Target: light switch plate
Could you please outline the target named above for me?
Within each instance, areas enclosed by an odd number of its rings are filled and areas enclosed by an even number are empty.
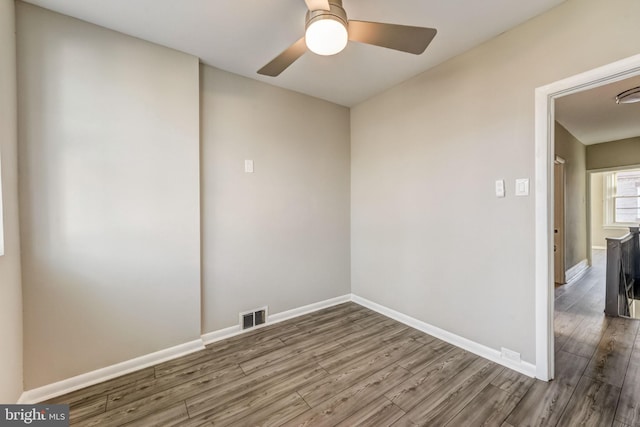
[[[245,160],[245,173],[253,173],[254,171],[254,164],[253,160]]]
[[[496,180],[495,183],[495,189],[496,197],[501,198],[505,197],[505,189],[504,180]]]
[[[522,179],[516,179],[516,183],[515,188],[516,188],[515,193],[516,196],[528,196],[529,194],[529,179],[524,178]]]

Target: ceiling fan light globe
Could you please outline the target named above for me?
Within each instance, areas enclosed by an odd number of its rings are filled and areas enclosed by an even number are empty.
[[[621,104],[629,104],[636,103],[640,102],[640,92],[639,94],[623,98],[616,100],[616,103]]]
[[[307,47],[313,52],[319,55],[327,56],[336,54],[342,51],[346,47],[348,40],[348,34],[346,26],[339,20],[329,16],[323,19],[316,19],[308,25],[305,34],[305,39]]]
[[[628,104],[640,102],[640,86],[619,93],[616,97],[616,104]]]

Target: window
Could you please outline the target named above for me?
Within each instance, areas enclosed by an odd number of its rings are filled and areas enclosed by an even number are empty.
[[[605,173],[604,178],[605,211],[604,213],[605,225],[612,226],[626,226],[640,223],[640,169],[619,171]]]

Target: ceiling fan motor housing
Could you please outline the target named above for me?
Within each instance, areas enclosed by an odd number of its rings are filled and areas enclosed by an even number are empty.
[[[306,16],[306,21],[305,30],[314,22],[324,19],[330,19],[339,21],[348,29],[348,21],[346,11],[343,9],[341,0],[330,0],[329,2],[330,10],[308,10]]]

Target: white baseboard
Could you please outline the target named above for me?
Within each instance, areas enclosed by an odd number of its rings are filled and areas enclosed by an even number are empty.
[[[592,249],[595,250],[606,250],[606,246],[592,246]]]
[[[352,301],[377,312],[449,343],[499,364],[521,373],[530,377],[535,377],[536,373],[536,366],[530,363],[522,361],[518,363],[506,359],[501,356],[501,351],[496,350],[439,328],[399,312],[363,298],[356,295],[352,294]]]
[[[195,352],[204,349],[204,345],[201,338],[193,341],[162,350],[86,373],[70,378],[34,389],[23,392],[18,402],[20,404],[32,404],[50,399],[65,394],[145,368]]]
[[[348,294],[341,296],[293,309],[283,312],[274,314],[269,316],[269,322],[270,324],[284,321],[296,317],[307,314],[337,305],[351,301],[351,294]]]
[[[21,404],[31,404],[44,401],[59,396],[105,381],[204,349],[204,345],[257,329],[241,330],[237,324],[236,326],[204,334],[200,339],[126,361],[24,392],[17,402]],[[500,352],[426,323],[353,294],[349,294],[271,315],[262,327],[270,325],[336,305],[351,301],[380,313],[386,316],[490,360],[532,377],[535,377],[535,366],[526,362],[515,363],[502,358]]]
[[[585,274],[589,267],[587,259],[584,259],[572,267],[565,271],[565,279],[567,284],[577,280]]]
[[[278,313],[269,315],[265,324],[250,329],[242,330],[239,325],[234,326],[211,332],[202,335],[202,341],[207,345],[225,339],[247,332],[253,331],[257,329],[303,315],[336,305],[351,301],[351,294],[341,296],[337,297]]]
[[[242,330],[238,325],[205,334],[200,339],[129,360],[34,389],[23,392],[18,401],[21,404],[31,404],[44,401],[62,395],[105,381],[145,368],[183,356],[204,349],[204,345],[257,329],[257,328]],[[351,294],[341,296],[268,316],[268,323],[258,327],[262,327],[276,323],[346,302],[351,301]]]
[[[261,327],[263,325],[247,330],[242,330],[238,324],[234,326],[230,327],[207,333],[203,334],[202,337],[203,343],[206,345],[238,335],[250,330],[254,330]]]

